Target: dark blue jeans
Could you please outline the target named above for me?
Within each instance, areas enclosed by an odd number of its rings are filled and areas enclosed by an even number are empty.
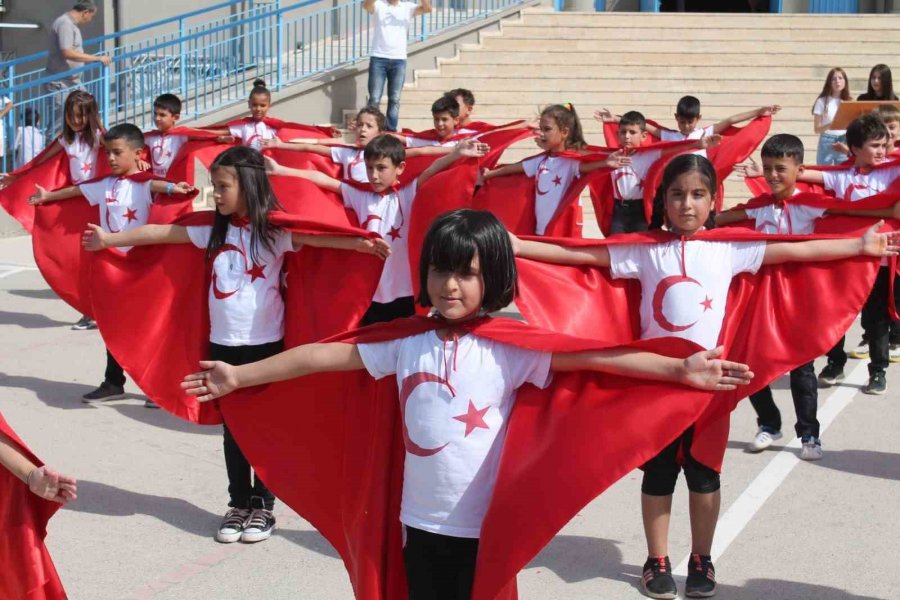
[[[388,131],[397,131],[398,127],[400,96],[405,79],[406,59],[390,59],[372,56],[370,59],[368,75],[368,106],[379,107],[384,90],[387,81],[388,106],[386,115]]]

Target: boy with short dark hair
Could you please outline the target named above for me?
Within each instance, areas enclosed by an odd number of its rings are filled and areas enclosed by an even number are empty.
[[[464,88],[456,88],[447,92],[446,95],[454,98],[457,102],[459,106],[459,119],[457,125],[461,130],[465,128],[465,126],[471,122],[471,117],[476,101],[473,92]]]
[[[369,180],[369,189],[361,189],[348,182],[342,182],[318,171],[287,168],[267,158],[271,174],[304,178],[324,189],[340,194],[346,207],[354,210],[361,227],[379,233],[391,248],[390,256],[386,259],[380,280],[371,305],[360,323],[364,325],[412,316],[414,312],[413,286],[408,257],[409,218],[418,188],[433,176],[449,167],[461,157],[482,157],[489,149],[486,144],[464,139],[456,145],[451,153],[437,159],[413,181],[403,186],[399,186],[399,178],[406,166],[406,152],[402,142],[392,135],[381,135],[371,140],[365,147],[364,154]]]
[[[110,128],[104,135],[103,140],[112,175],[89,180],[76,185],[50,192],[39,186],[29,202],[36,205],[82,196],[92,205],[99,206],[100,225],[107,233],[127,230],[147,224],[155,193],[187,195],[193,192],[194,188],[186,182],[177,183],[156,179],[140,171],[137,164],[144,147],[145,139],[139,128],[132,124],[121,124]],[[82,396],[84,402],[113,400],[124,397],[125,374],[122,368],[107,350],[107,365],[104,380],[98,388]],[[146,406],[156,406],[148,400]],[[130,248],[121,248],[125,253]]]
[[[231,143],[234,139],[226,135],[212,136],[207,132],[176,127],[182,113],[182,101],[173,94],[167,93],[159,96],[154,100],[154,122],[158,129],[145,134],[145,142],[149,152],[149,156],[153,174],[158,177],[166,177],[171,166],[179,156],[181,149],[188,141],[197,140],[206,140],[222,143]]]
[[[459,141],[459,133],[457,129],[460,115],[460,106],[455,97],[445,94],[436,100],[431,107],[434,127],[433,132],[429,131],[427,137],[392,133],[390,135],[400,140],[406,146],[412,148],[428,146],[455,146]]]

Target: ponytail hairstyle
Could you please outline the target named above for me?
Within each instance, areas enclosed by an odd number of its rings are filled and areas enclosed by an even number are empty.
[[[230,167],[236,171],[239,192],[245,200],[251,233],[250,248],[250,259],[255,262],[259,257],[259,244],[271,252],[274,248],[274,235],[278,228],[270,224],[268,220],[269,211],[283,209],[275,196],[266,173],[264,160],[260,151],[244,146],[234,146],[219,154],[210,167],[210,174],[219,168]],[[217,210],[206,254],[207,261],[213,259],[217,252],[224,244],[230,216],[221,214]]]
[[[257,95],[264,95],[269,101],[271,104],[271,93],[268,89],[264,80],[258,78],[253,81],[253,87],[249,95],[248,101]]]
[[[557,126],[561,129],[568,129],[569,133],[566,140],[566,149],[583,150],[587,145],[580,121],[574,107],[571,103],[565,103],[563,104],[555,104],[547,106],[541,111],[541,118],[546,116],[553,119]]]
[[[97,101],[92,95],[82,90],[74,90],[66,97],[64,108],[63,131],[62,135],[66,143],[70,144],[74,142],[77,132],[70,127],[68,121],[65,117],[75,115],[76,111],[81,113],[84,123],[84,129],[80,132],[85,142],[92,148],[99,144],[100,140],[97,136],[97,132],[102,128]]]
[[[649,229],[661,229],[667,221],[666,214],[666,195],[669,188],[679,176],[697,171],[714,201],[718,191],[718,181],[716,172],[711,162],[705,156],[689,153],[676,156],[666,165],[661,182],[654,197],[653,210]],[[711,229],[715,227],[715,203],[713,202],[705,227]]]

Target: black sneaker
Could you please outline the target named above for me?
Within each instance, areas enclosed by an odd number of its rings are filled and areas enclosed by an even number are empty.
[[[86,316],[82,316],[80,320],[71,326],[71,330],[89,330],[98,328],[96,322],[92,319]]]
[[[845,379],[843,366],[838,366],[830,360],[818,376],[818,383],[820,388],[827,388],[837,384]]]
[[[85,402],[114,400],[124,398],[124,390],[122,386],[116,386],[104,381],[98,388],[82,396],[82,400]]]
[[[671,600],[677,598],[677,587],[674,579],[671,574],[672,570],[670,560],[668,556],[660,557],[649,557],[644,565],[641,584],[643,593],[650,598]]]
[[[273,512],[264,508],[263,499],[260,497],[251,497],[251,510],[249,518],[240,537],[241,541],[245,543],[252,543],[262,541],[271,537],[276,521]]]
[[[869,382],[863,389],[863,393],[873,395],[882,395],[886,393],[886,378],[884,372],[875,372],[870,375]]]
[[[216,541],[223,543],[233,543],[240,539],[250,517],[250,512],[248,509],[230,508],[226,513],[215,536]]]
[[[688,575],[686,581],[685,593],[686,597],[695,598],[705,598],[714,596],[716,592],[716,588],[715,571],[710,556],[702,556],[698,554],[691,554],[688,569]]]

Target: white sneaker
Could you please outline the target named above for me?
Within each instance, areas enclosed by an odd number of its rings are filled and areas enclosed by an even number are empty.
[[[771,446],[774,441],[781,439],[783,435],[780,431],[772,433],[760,427],[754,439],[748,445],[748,450],[752,452],[759,452]]]
[[[271,536],[274,529],[276,520],[272,512],[264,509],[254,509],[251,513],[244,530],[240,538],[243,543],[253,543],[265,540]]]
[[[811,437],[806,440],[802,441],[802,446],[800,454],[800,459],[807,461],[814,461],[822,459],[823,455],[823,451],[820,440],[817,438]]]
[[[847,352],[848,357],[856,359],[868,359],[870,354],[869,349],[869,345],[867,341],[862,340],[859,345],[851,350]]]
[[[239,541],[250,518],[251,511],[247,509],[230,508],[225,515],[215,536],[216,541],[223,543],[231,543]]]
[[[894,363],[900,362],[900,344],[891,344],[889,347],[889,362]]]

